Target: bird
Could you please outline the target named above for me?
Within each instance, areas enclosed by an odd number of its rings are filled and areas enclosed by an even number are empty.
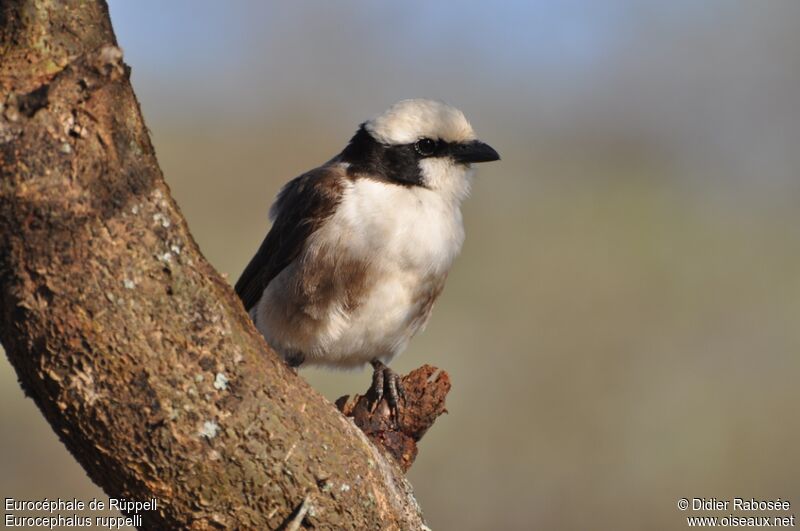
[[[478,139],[463,112],[441,100],[405,99],[361,124],[343,150],[327,162],[296,177],[283,186],[269,210],[270,230],[234,287],[259,332],[291,368],[310,365],[340,368],[372,367],[372,409],[384,398],[394,413],[404,393],[398,376],[387,364],[405,349],[413,336],[425,326],[465,237],[460,203],[467,197],[474,172],[473,164],[499,160],[499,152]]]

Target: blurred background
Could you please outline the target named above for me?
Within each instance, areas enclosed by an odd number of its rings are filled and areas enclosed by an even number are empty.
[[[679,497],[782,497],[800,508],[800,385],[800,2],[728,0],[509,2],[241,2],[116,0],[109,3],[113,22],[165,175],[205,255],[233,284],[268,230],[267,209],[282,183],[338,153],[360,123],[401,98],[441,98],[463,109],[481,138],[500,150],[503,161],[480,166],[471,197],[464,206],[467,240],[427,329],[392,366],[402,373],[427,362],[449,370],[453,383],[447,414],[424,438],[410,478],[432,529],[683,529],[688,515],[675,507]],[[0,495],[18,497],[101,496],[21,391],[4,355],[0,364]],[[367,388],[370,372],[300,372],[330,399]]]

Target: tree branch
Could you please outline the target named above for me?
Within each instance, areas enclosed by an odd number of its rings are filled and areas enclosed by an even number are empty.
[[[358,429],[281,362],[255,330],[233,292],[201,255],[162,177],[111,27],[107,6],[102,1],[6,0],[0,6],[0,296],[0,338],[27,394],[32,397],[58,435],[94,481],[111,496],[138,500],[159,499],[158,511],[142,513],[145,529],[234,527],[272,529],[282,526],[347,529],[424,529],[421,512],[399,467],[380,453]]]

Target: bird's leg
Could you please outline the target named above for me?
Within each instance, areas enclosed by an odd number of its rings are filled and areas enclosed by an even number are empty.
[[[405,395],[399,375],[392,370],[382,362],[376,359],[370,362],[374,370],[373,377],[372,388],[374,399],[371,410],[374,411],[385,395],[386,400],[392,414],[396,420],[398,409],[398,399],[405,399]]]

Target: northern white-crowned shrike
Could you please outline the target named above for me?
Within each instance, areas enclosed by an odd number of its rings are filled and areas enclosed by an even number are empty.
[[[337,367],[357,367],[371,362],[376,405],[384,395],[393,411],[402,392],[396,374],[384,365],[405,349],[413,335],[424,326],[465,237],[460,206],[469,191],[473,163],[499,160],[498,152],[478,139],[462,111],[439,101],[415,99],[400,101],[381,114],[363,123],[342,152],[326,163],[290,181],[281,190],[269,213],[273,226],[236,284],[236,290],[259,331],[289,365],[313,364]]]

